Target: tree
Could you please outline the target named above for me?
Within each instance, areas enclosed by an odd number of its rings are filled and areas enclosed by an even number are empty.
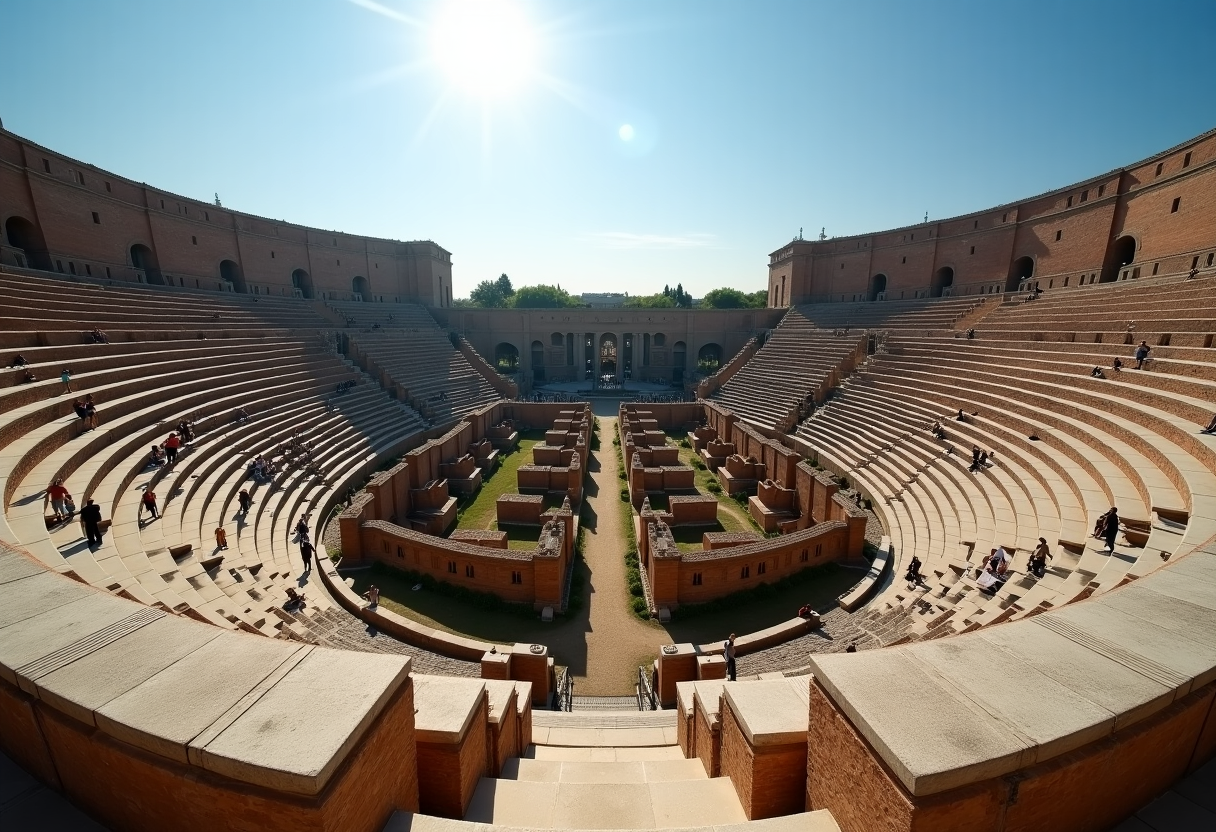
[[[509,305],[515,308],[571,308],[584,306],[581,300],[564,291],[558,286],[540,284],[532,286],[522,286],[512,295]]]
[[[632,296],[627,298],[623,303],[624,307],[631,308],[672,308],[676,306],[675,301],[668,295],[660,294],[641,296]]]
[[[692,306],[692,296],[684,291],[681,283],[673,290],[669,285],[665,285],[663,291],[663,295],[670,298],[673,302],[673,306],[686,308]]]
[[[724,309],[747,308],[760,308],[765,306],[767,302],[767,292],[762,290],[754,293],[746,293],[730,287],[722,287],[706,293],[700,304],[701,308]]]
[[[484,308],[501,308],[510,306],[510,301],[514,293],[510,278],[505,273],[495,280],[482,280],[470,294],[470,299],[473,305]]]

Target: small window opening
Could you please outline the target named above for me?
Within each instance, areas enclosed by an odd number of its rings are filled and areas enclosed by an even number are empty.
[[[970,255],[974,255],[975,253],[975,246],[971,246],[970,249]]]
[[[101,224],[99,214],[98,212],[91,212],[92,219],[95,224]]]
[[[1059,242],[1062,238],[1062,230],[1057,230],[1055,236],[1055,240]]]
[[[44,158],[43,163],[44,171],[49,174],[52,172],[50,163],[48,159]]]
[[[1073,197],[1069,196],[1067,199],[1066,207],[1072,207],[1073,203]]]
[[[1157,176],[1161,175],[1163,171],[1163,163],[1158,163],[1156,167],[1155,174]]]
[[[1171,213],[1177,213],[1179,209],[1181,197],[1175,197],[1172,202]]]
[[[1183,163],[1182,167],[1184,168],[1189,167],[1192,157],[1192,152],[1187,152],[1184,157]]]

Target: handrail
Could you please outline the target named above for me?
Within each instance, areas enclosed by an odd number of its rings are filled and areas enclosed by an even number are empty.
[[[572,711],[573,697],[573,677],[568,668],[563,668],[557,683],[554,710],[563,711]]]
[[[638,666],[638,683],[636,687],[637,700],[639,711],[652,710],[657,710],[657,699],[649,678],[646,667],[643,665]]]

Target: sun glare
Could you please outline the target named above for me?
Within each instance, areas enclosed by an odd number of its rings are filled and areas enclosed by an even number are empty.
[[[435,59],[454,84],[473,94],[487,98],[500,97],[516,90],[532,71],[536,42],[531,26],[520,8],[509,0],[449,0],[442,5],[433,29],[433,49]]]

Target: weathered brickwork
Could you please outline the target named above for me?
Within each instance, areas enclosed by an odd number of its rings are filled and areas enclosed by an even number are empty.
[[[1130,167],[1093,178],[1032,199],[955,218],[871,234],[823,240],[796,240],[771,253],[769,269],[769,306],[779,307],[799,303],[876,300],[883,292],[888,300],[936,296],[987,294],[1019,290],[1032,277],[1045,289],[1181,272],[1208,265],[1207,255],[1216,253],[1216,139],[1215,130]],[[1128,237],[1130,249],[1118,241]]]

